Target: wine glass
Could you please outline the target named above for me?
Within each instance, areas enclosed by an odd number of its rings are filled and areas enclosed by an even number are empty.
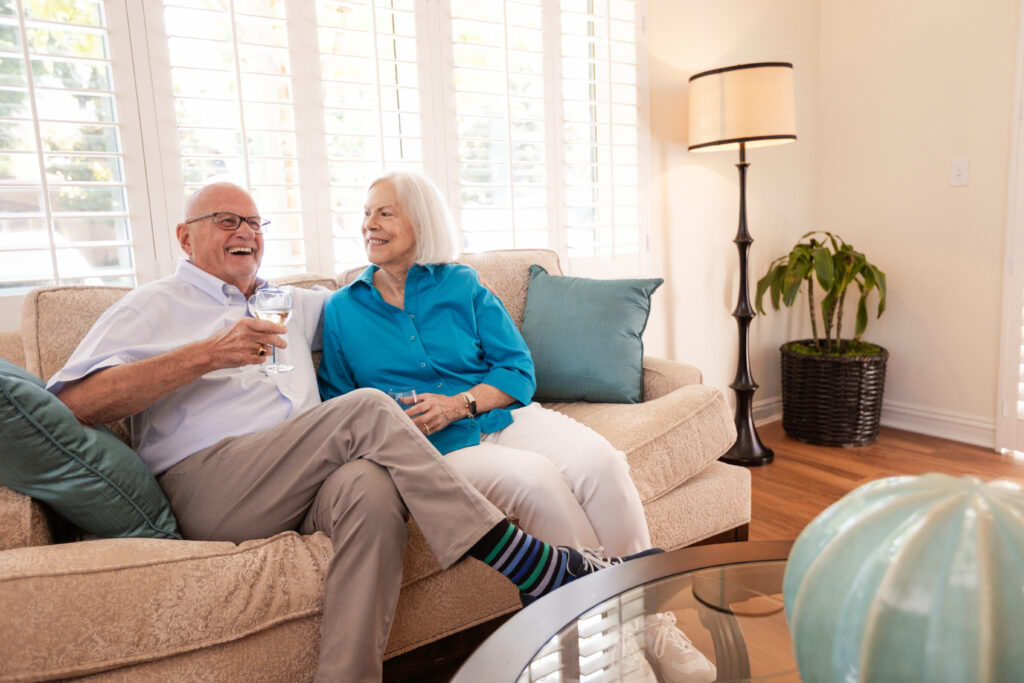
[[[292,303],[290,295],[287,291],[273,287],[267,287],[256,292],[249,300],[250,307],[257,318],[274,322],[280,324],[286,324],[292,315]],[[278,364],[276,360],[276,346],[272,346],[273,353],[271,365],[262,365],[259,370],[265,374],[285,373],[294,370],[293,366],[285,364]]]

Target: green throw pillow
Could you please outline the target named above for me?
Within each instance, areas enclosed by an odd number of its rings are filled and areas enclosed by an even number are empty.
[[[550,275],[543,267],[532,264],[522,331],[535,363],[538,386],[535,396],[537,400],[577,400],[612,403],[639,403],[642,399],[643,334],[649,315],[651,294],[664,282],[661,278],[645,279],[605,280]]]
[[[0,483],[47,504],[63,517],[85,531],[104,537],[148,537],[181,539],[176,520],[159,485],[139,456],[105,427],[96,429],[83,427],[63,403],[46,390],[43,382],[18,366],[0,358]]]

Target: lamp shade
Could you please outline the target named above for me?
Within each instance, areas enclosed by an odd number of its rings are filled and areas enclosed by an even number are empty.
[[[713,151],[739,148],[740,143],[753,147],[782,144],[796,140],[795,108],[792,64],[787,62],[762,62],[715,69],[696,74],[689,79],[689,151]]]

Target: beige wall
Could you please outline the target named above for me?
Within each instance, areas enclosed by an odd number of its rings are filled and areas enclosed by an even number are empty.
[[[709,383],[726,389],[735,371],[736,326],[729,314],[735,302],[736,255],[731,240],[736,228],[737,182],[729,154],[693,155],[685,151],[686,79],[698,70],[747,61],[785,59],[795,64],[799,142],[750,152],[749,196],[753,281],[807,229],[828,229],[839,233],[888,273],[890,291],[888,313],[870,323],[866,337],[891,351],[883,423],[991,445],[996,403],[1001,291],[1018,0],[965,3],[958,0],[830,0],[687,2],[650,0],[649,37],[651,64],[655,243],[665,246],[655,268],[666,277],[668,294],[656,314],[670,315],[671,323],[656,329],[669,356],[698,363]],[[786,312],[755,319],[751,336],[753,372],[761,387],[754,402],[760,416],[779,410],[778,344],[807,332],[804,313]],[[949,187],[952,158],[970,158],[969,186]]]
[[[890,285],[889,310],[870,330],[872,338],[892,351],[886,393],[889,423],[912,423],[916,420],[960,421],[977,434],[993,429],[996,408],[1002,277],[1017,27],[1017,0],[964,3],[957,0],[888,2],[881,0],[822,2],[821,127],[825,143],[820,150],[821,178],[818,211],[822,223],[840,231],[887,270]],[[951,160],[955,157],[970,158],[969,186],[950,187]]]
[[[813,226],[815,163],[818,143],[817,106],[819,49],[818,3],[805,0],[717,0],[650,0],[648,8],[652,126],[652,211],[653,271],[667,280],[657,294],[647,350],[698,365],[707,384],[727,390],[737,371],[737,324],[731,315],[738,298],[738,252],[733,240],[738,228],[738,152],[689,153],[686,148],[688,77],[705,69],[756,61],[792,61],[797,95],[798,142],[787,145],[750,150],[747,193],[748,229],[754,241],[750,253],[750,292],[753,299],[754,283],[775,255]],[[780,394],[777,347],[792,331],[786,315],[755,319],[750,332],[752,373],[761,387],[755,397],[755,406]]]

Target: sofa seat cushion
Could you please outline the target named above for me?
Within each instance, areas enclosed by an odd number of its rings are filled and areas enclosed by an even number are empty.
[[[321,533],[305,536],[286,531],[270,538],[242,543],[177,541],[157,539],[110,539],[10,550],[0,554],[0,660],[4,676],[16,680],[46,680],[84,675],[194,651],[251,636],[284,623],[322,614],[323,582],[331,550],[329,539]]]
[[[653,545],[670,550],[693,544],[725,531],[751,523],[751,474],[750,469],[715,461],[677,488],[644,507]]]
[[[569,416],[599,432],[614,446],[627,454],[633,478],[644,505],[671,491],[706,467],[727,451],[736,439],[735,425],[722,393],[713,388],[702,385],[689,385],[640,404],[599,404],[580,402],[543,404]]]

